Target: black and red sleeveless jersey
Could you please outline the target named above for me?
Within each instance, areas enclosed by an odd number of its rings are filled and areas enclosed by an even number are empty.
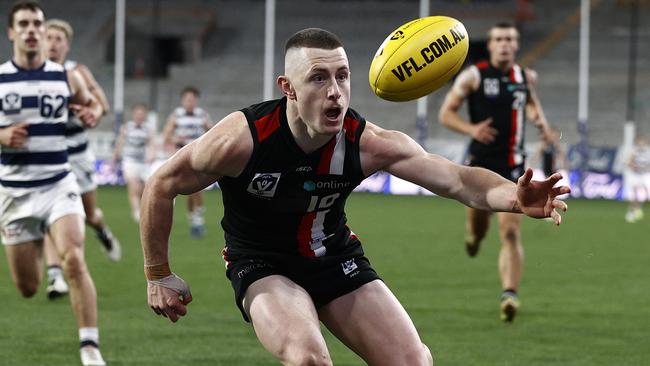
[[[475,124],[488,118],[492,118],[491,126],[497,130],[498,134],[493,142],[486,145],[472,139],[469,149],[469,153],[475,161],[482,161],[493,165],[513,167],[524,163],[525,155],[524,146],[525,124],[526,119],[525,108],[529,92],[524,69],[516,64],[505,72],[493,66],[487,61],[482,61],[475,65],[480,75],[480,85],[478,90],[469,95],[468,99],[469,113],[471,122]]]
[[[242,174],[236,178],[224,177],[218,181],[223,192],[224,214],[222,225],[226,234],[226,243],[229,253],[249,250],[293,254],[309,257],[317,257],[340,251],[352,235],[346,224],[344,208],[347,197],[364,178],[360,163],[359,140],[365,126],[365,119],[351,109],[347,111],[342,130],[322,147],[308,155],[297,145],[288,125],[286,115],[286,98],[253,105],[241,110],[245,115],[254,141],[253,153]]]

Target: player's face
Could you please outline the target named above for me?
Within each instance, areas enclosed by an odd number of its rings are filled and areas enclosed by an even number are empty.
[[[493,28],[490,33],[490,38],[488,44],[488,49],[490,53],[491,60],[495,63],[510,63],[514,62],[515,56],[519,48],[518,39],[518,31],[514,28]]]
[[[345,115],[349,106],[350,94],[350,70],[347,55],[342,47],[331,50],[327,50],[315,48],[303,48],[299,50],[302,61],[297,65],[292,82],[300,115],[309,128],[320,134],[336,134],[341,129]]]
[[[188,111],[192,111],[197,107],[198,103],[198,99],[196,95],[191,92],[187,92],[182,95],[181,99],[181,103],[182,107]]]
[[[147,113],[145,109],[140,107],[136,107],[133,111],[132,114],[132,119],[136,124],[140,125],[144,123],[146,119],[146,115]]]
[[[22,53],[31,53],[33,54],[41,52],[43,37],[45,32],[44,21],[44,13],[40,10],[34,11],[27,9],[22,9],[14,13],[14,19],[12,24],[8,31],[8,37],[14,44],[15,50]]]
[[[48,58],[53,61],[61,63],[66,60],[65,59],[69,50],[69,45],[68,40],[65,33],[59,29],[53,28],[49,28],[46,32],[46,47]]]

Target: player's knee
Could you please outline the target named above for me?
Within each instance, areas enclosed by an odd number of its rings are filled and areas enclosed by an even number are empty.
[[[515,225],[505,225],[501,227],[501,233],[502,241],[506,244],[510,244],[515,245],[519,243],[520,237],[520,233],[519,228]]]
[[[402,349],[402,351],[399,355],[399,359],[395,360],[394,364],[404,365],[425,366],[429,366],[433,365],[433,358],[431,353],[428,347],[422,343],[419,343],[419,345],[413,345],[413,347],[409,347]]]
[[[67,278],[73,280],[77,278],[81,275],[86,271],[86,267],[82,249],[79,247],[72,247],[64,252],[63,261],[63,268]]]
[[[15,283],[21,295],[25,298],[29,298],[33,297],[36,293],[41,282],[37,279],[22,279]]]
[[[285,365],[300,366],[331,366],[332,362],[328,352],[317,345],[307,345],[285,344],[280,351],[280,358]]]
[[[90,208],[86,210],[86,223],[90,225],[95,226],[99,224],[102,221],[103,217],[103,212],[98,208]]]

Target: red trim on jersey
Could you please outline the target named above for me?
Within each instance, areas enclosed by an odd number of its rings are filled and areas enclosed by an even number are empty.
[[[299,247],[298,248],[300,254],[305,257],[314,257],[315,255],[314,251],[311,248],[310,244],[312,237],[312,229],[313,223],[316,217],[316,212],[309,212],[304,215],[299,226],[297,238]]]
[[[317,168],[317,175],[326,175],[330,173],[330,169],[331,161],[334,151],[336,144],[336,136],[330,140],[322,151],[320,161]]]
[[[279,116],[280,110],[280,105],[274,109],[272,113],[262,117],[254,122],[256,130],[257,130],[258,142],[263,142],[267,138],[280,127],[280,120]]]
[[[517,135],[518,119],[518,111],[514,108],[511,113],[511,127],[508,150],[508,163],[510,167],[515,167],[515,161],[514,156],[517,142],[516,139]]]
[[[358,128],[360,124],[360,121],[355,119],[351,117],[345,117],[343,125],[344,130],[345,128],[346,135],[346,139],[349,141],[354,143],[356,139],[356,133]]]
[[[232,263],[231,262],[228,258],[227,251],[227,247],[224,247],[221,252],[222,258],[224,261],[227,269],[228,268],[230,267]]]
[[[476,67],[480,70],[484,70],[488,68],[489,66],[489,62],[487,61],[481,61],[477,63],[476,62]]]

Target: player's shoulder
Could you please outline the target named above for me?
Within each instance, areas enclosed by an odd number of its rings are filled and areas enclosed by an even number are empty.
[[[537,71],[531,68],[527,67],[522,67],[523,70],[527,81],[532,84],[536,84],[538,79],[538,75]]]
[[[8,74],[15,73],[19,70],[11,60],[5,62],[0,65],[0,74]]]
[[[63,65],[66,70],[73,70],[77,68],[80,68],[85,65],[83,65],[73,60],[68,60],[64,61]]]
[[[250,105],[239,110],[245,117],[251,123],[266,117],[267,116],[274,116],[277,118],[267,118],[271,120],[275,120],[279,118],[281,109],[286,108],[286,98],[279,99],[271,100],[264,101]]]
[[[47,60],[46,59],[43,69],[44,72],[65,72],[66,70],[63,65],[60,64],[53,61]]]

